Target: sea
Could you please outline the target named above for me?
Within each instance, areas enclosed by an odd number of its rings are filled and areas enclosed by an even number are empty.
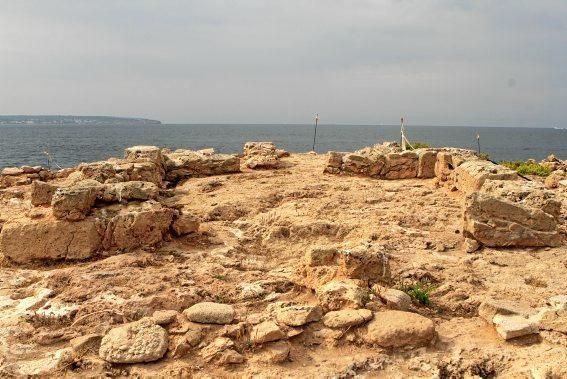
[[[122,157],[125,147],[137,145],[152,145],[174,149],[182,148],[193,149],[213,148],[219,153],[237,153],[242,151],[243,144],[248,141],[272,141],[280,148],[293,152],[307,152],[313,149],[314,125],[286,124],[174,124],[106,125],[42,125],[2,124],[0,128],[0,168],[25,165],[47,165],[46,151],[53,157],[51,168],[74,166],[82,162],[104,160],[110,157]],[[543,159],[552,153],[561,159],[567,159],[567,129],[537,128],[441,126],[416,126],[406,125],[406,133],[410,141],[426,143],[433,147],[451,146],[478,150],[477,135],[479,136],[480,152],[488,154],[493,161],[511,160]],[[361,148],[386,141],[399,141],[399,125],[332,125],[320,124],[317,129],[315,149],[319,154],[329,151],[354,151]]]

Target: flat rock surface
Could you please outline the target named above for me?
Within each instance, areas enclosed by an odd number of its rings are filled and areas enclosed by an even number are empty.
[[[429,344],[433,339],[435,335],[435,327],[433,321],[415,313],[391,310],[375,313],[373,320],[368,323],[366,330],[362,335],[365,342],[377,345],[383,347],[422,346]]]

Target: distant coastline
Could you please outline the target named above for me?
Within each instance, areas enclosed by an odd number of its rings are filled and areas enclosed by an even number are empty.
[[[97,125],[120,124],[125,124],[129,125],[136,124],[161,124],[161,121],[142,118],[116,117],[106,116],[85,116],[63,115],[6,115],[4,116],[0,115],[0,124],[11,124],[34,125]]]

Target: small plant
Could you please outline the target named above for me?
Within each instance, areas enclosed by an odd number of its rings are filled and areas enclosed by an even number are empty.
[[[430,145],[426,143],[417,141],[419,142],[416,142],[411,145],[413,146],[408,146],[408,150],[412,150],[422,148],[430,148]]]
[[[520,174],[525,175],[535,175],[545,177],[551,173],[551,169],[540,164],[534,162],[514,161],[503,161],[499,163],[504,166],[514,170]]]
[[[365,305],[371,300],[371,290],[365,289],[367,290],[363,290],[363,291],[361,294],[361,302],[364,306]]]
[[[216,274],[212,276],[214,278],[218,280],[222,280],[223,281],[227,280],[227,279],[226,275],[218,274]]]
[[[424,305],[429,306],[431,305],[431,301],[429,295],[430,292],[436,288],[436,285],[426,282],[417,281],[409,284],[403,283],[399,286],[399,289],[409,295],[412,299]]]

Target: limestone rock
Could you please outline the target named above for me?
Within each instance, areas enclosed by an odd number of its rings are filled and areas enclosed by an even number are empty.
[[[52,185],[48,183],[41,181],[33,181],[31,187],[31,201],[32,205],[36,206],[43,205],[50,205],[52,201],[53,196],[57,188],[57,186]]]
[[[494,316],[493,321],[496,327],[498,334],[505,340],[520,337],[527,335],[539,333],[539,325],[536,323],[521,316],[513,315],[502,315],[498,314]]]
[[[135,181],[107,184],[102,195],[102,199],[107,202],[121,202],[133,200],[139,200],[143,201],[152,199],[156,199],[159,193],[159,188],[153,182]]]
[[[124,155],[124,159],[129,162],[137,162],[146,160],[161,166],[163,163],[163,159],[161,149],[155,146],[134,146],[125,149]]]
[[[411,346],[415,347],[424,346],[430,343],[433,339],[435,335],[435,327],[433,322],[429,319],[414,313],[392,310],[375,313],[372,321],[370,321],[361,336],[365,342],[383,347],[392,347]]]
[[[437,160],[437,156],[438,152],[435,150],[424,149],[415,150],[418,155],[418,165],[417,178],[431,178],[435,177],[435,165]]]
[[[559,187],[560,186],[560,182],[565,179],[565,172],[561,170],[555,170],[557,171],[553,171],[550,175],[545,178],[544,184],[546,188],[550,189],[554,189]]]
[[[174,210],[162,206],[158,202],[148,201],[138,205],[129,205],[121,207],[115,215],[111,217],[106,226],[103,243],[104,249],[114,250],[118,249],[126,251],[134,249],[141,246],[151,246],[161,242],[168,233],[175,214]]]
[[[73,361],[73,356],[70,348],[63,349],[60,349],[48,354],[44,357],[32,360],[23,360],[8,366],[3,370],[3,374],[9,374],[10,377],[41,377],[54,376],[58,370],[62,370]]]
[[[478,309],[479,316],[486,320],[487,322],[492,323],[494,316],[499,315],[517,315],[521,316],[525,318],[535,315],[537,311],[527,305],[511,301],[503,300],[495,300],[491,299],[485,301],[481,303]]]
[[[291,346],[289,342],[285,341],[276,341],[278,342],[268,343],[264,344],[260,350],[255,354],[254,361],[268,363],[281,363],[289,360],[290,351]]]
[[[518,180],[519,176],[515,171],[503,166],[495,164],[490,161],[476,160],[466,161],[456,168],[454,172],[454,181],[457,189],[467,194],[480,190],[486,180]]]
[[[53,215],[57,218],[75,221],[84,219],[94,205],[101,188],[95,185],[76,185],[72,187],[62,188],[58,188],[53,195],[52,202]]]
[[[102,339],[102,336],[98,334],[89,334],[74,338],[69,341],[73,352],[74,356],[82,356],[88,354],[97,354],[99,350]]]
[[[339,310],[343,308],[350,308],[355,309],[361,307],[363,304],[363,293],[362,289],[352,282],[346,281],[332,281],[317,289],[317,294],[321,307],[326,310]]]
[[[135,363],[155,361],[163,357],[168,347],[168,334],[166,330],[149,319],[143,319],[139,321],[119,326],[112,329],[103,337],[99,351],[99,356],[106,361],[113,363]]]
[[[411,151],[407,151],[400,153],[391,153],[386,156],[387,160],[386,161],[387,167],[386,172],[384,176],[387,179],[404,179],[413,178],[417,177],[418,169],[418,156],[415,152]]]
[[[274,169],[279,167],[280,163],[280,157],[275,146],[272,142],[245,142],[244,149],[245,164],[248,168],[255,169]]]
[[[561,244],[561,236],[557,229],[557,223],[553,215],[536,208],[526,206],[521,203],[514,203],[505,199],[478,192],[474,192],[465,199],[465,206],[463,230],[465,237],[471,237],[485,245],[494,247],[503,246],[557,246]]]
[[[60,220],[41,219],[37,220],[21,219],[4,224],[0,233],[0,252],[6,257],[18,263],[30,262],[35,260],[84,259],[91,257],[101,248],[101,237],[98,232],[96,224],[91,220],[72,222]]]
[[[208,176],[235,173],[240,172],[240,160],[237,156],[225,154],[219,154],[207,155],[194,151],[181,149],[165,155],[166,179],[169,181],[178,181],[183,178]]]
[[[356,309],[358,310],[346,309],[348,310],[332,311],[327,313],[323,318],[323,322],[325,326],[332,328],[343,328],[357,326],[362,324],[372,319],[373,315],[372,311],[365,309]]]
[[[268,342],[276,341],[285,338],[286,336],[283,331],[279,328],[277,324],[272,321],[265,321],[256,325],[252,328],[251,335],[251,341],[255,344],[262,344]]]
[[[198,231],[200,223],[199,218],[189,213],[182,213],[176,217],[172,225],[172,229],[176,236],[180,236]]]
[[[406,311],[411,307],[412,301],[410,296],[404,292],[399,290],[390,288],[386,289],[381,287],[377,292],[377,296],[385,303],[388,308],[396,310]]]
[[[175,310],[156,310],[152,315],[152,320],[158,325],[165,325],[170,324],[175,321],[175,320],[179,314],[180,313]]]
[[[205,347],[201,351],[201,355],[207,362],[216,361],[220,364],[228,364],[241,363],[244,361],[244,357],[234,350],[234,342],[228,338],[222,337],[217,337],[214,341]]]
[[[191,321],[199,323],[218,324],[230,324],[233,320],[235,316],[235,310],[231,305],[209,302],[202,302],[194,305],[184,311],[184,315]]]
[[[463,250],[467,253],[472,253],[480,249],[481,248],[481,244],[476,240],[471,238],[465,238],[464,242],[463,243]]]
[[[322,311],[321,307],[317,306],[303,305],[292,305],[286,307],[280,308],[276,310],[276,318],[278,322],[285,324],[289,326],[301,326],[311,322],[319,321],[322,316]]]

